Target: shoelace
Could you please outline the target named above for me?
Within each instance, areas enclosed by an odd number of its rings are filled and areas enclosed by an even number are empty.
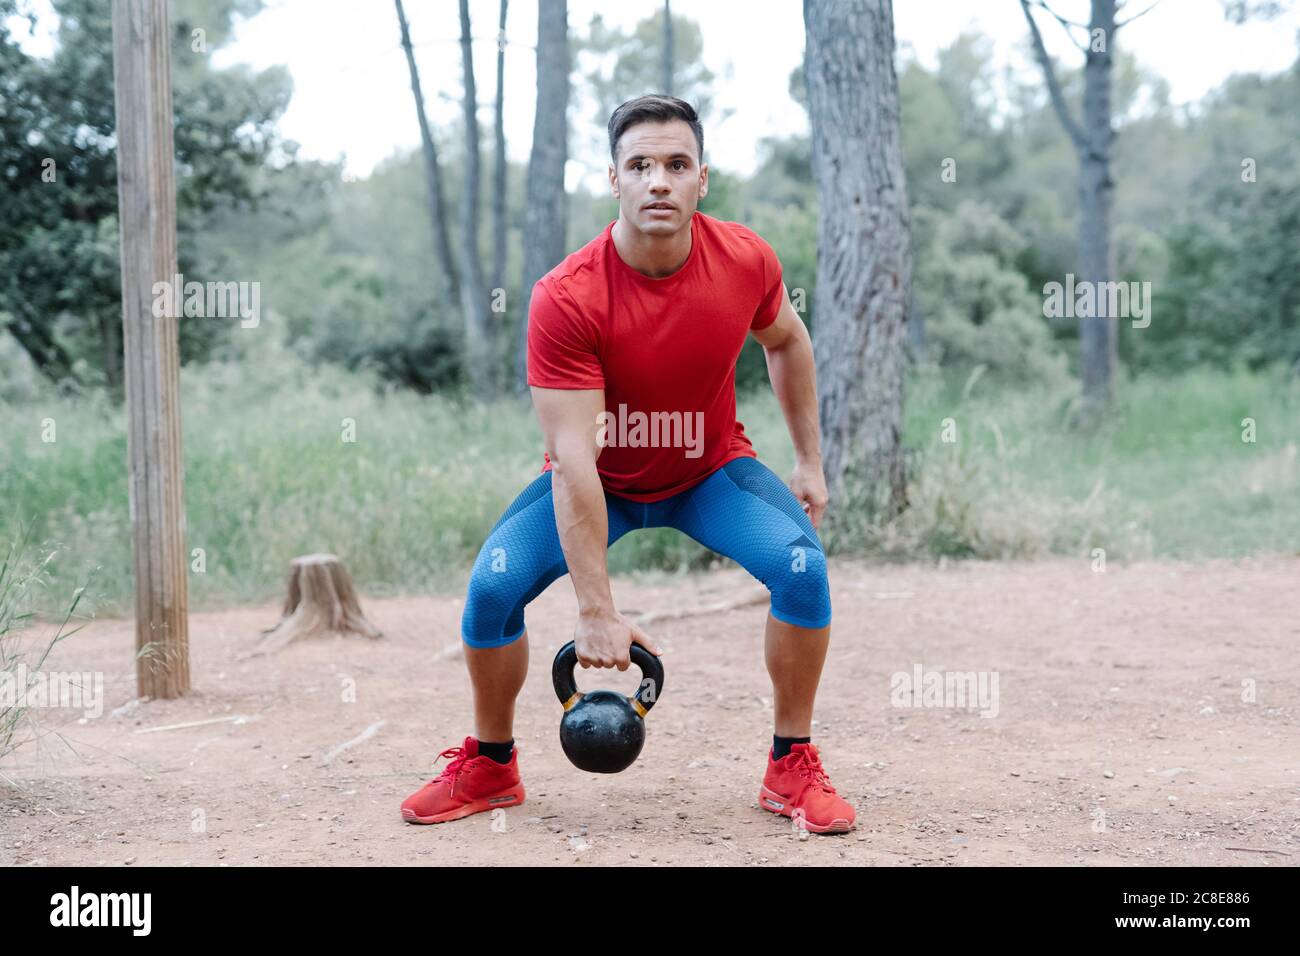
[[[813,785],[830,794],[837,794],[836,790],[832,784],[820,761],[820,757],[809,750],[802,750],[800,754],[800,758],[795,764],[795,768],[800,775],[811,779]]]
[[[455,784],[460,774],[469,769],[467,762],[471,759],[464,746],[448,748],[440,753],[438,759],[449,757],[453,758],[445,767],[436,779],[449,779],[451,783],[450,794],[454,795]]]

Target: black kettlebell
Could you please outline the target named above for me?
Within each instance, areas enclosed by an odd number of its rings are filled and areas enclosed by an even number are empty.
[[[571,641],[559,650],[553,662],[552,674],[555,691],[565,710],[560,725],[560,739],[565,754],[578,769],[596,773],[618,773],[631,765],[641,752],[645,738],[644,717],[663,692],[664,672],[660,659],[635,642],[630,647],[630,660],[641,670],[642,680],[636,693],[629,697],[614,691],[600,690],[583,693],[578,691],[574,674],[578,661],[575,643]]]

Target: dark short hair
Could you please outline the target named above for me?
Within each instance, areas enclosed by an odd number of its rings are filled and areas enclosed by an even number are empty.
[[[703,162],[703,131],[696,109],[685,101],[672,96],[657,94],[647,94],[622,103],[613,111],[608,122],[608,129],[611,157],[617,162],[617,145],[625,131],[634,125],[647,122],[664,123],[680,119],[689,125],[697,141],[700,161]]]

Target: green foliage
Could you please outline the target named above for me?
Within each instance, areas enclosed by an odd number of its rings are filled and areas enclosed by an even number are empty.
[[[284,71],[213,70],[209,55],[194,51],[194,30],[203,29],[209,52],[227,42],[234,19],[257,11],[259,0],[185,0],[172,5],[181,267],[187,277],[260,281],[266,321],[284,323],[300,352],[425,393],[455,390],[462,384],[463,319],[458,301],[443,301],[423,200],[425,184],[418,152],[395,157],[362,181],[345,181],[337,164],[299,162],[273,131],[291,90]],[[1140,68],[1140,51],[1119,50],[1115,72],[1114,245],[1121,280],[1153,283],[1152,326],[1142,330],[1120,323],[1120,358],[1135,371],[1300,361],[1299,167],[1300,65],[1274,77],[1236,76],[1191,112],[1172,107],[1167,84]],[[960,375],[977,367],[1019,382],[1055,382],[1075,343],[1075,321],[1042,319],[1041,287],[1077,269],[1077,161],[1036,75],[1014,76],[997,70],[989,39],[966,31],[928,69],[904,55],[899,71],[905,168],[913,215],[914,307],[911,333],[917,353]],[[51,60],[32,59],[0,28],[0,167],[8,214],[0,228],[0,319],[47,377],[71,376],[86,385],[119,384],[121,340],[108,5],[86,0],[58,0],[59,47]],[[816,203],[807,136],[773,136],[761,142],[758,170],[748,178],[714,167],[704,212],[751,225],[776,248],[791,291],[802,290],[805,321],[815,330]],[[658,86],[664,12],[658,8],[629,31],[613,29],[597,16],[576,43],[579,68],[573,133],[603,145],[604,122],[616,102]],[[503,375],[513,366],[528,291],[519,286],[525,169],[510,167],[506,313],[494,313]],[[690,19],[674,17],[678,93],[707,107],[715,80],[701,64],[702,34]],[[183,360],[226,355],[249,335],[235,323],[204,319],[181,324]],[[608,195],[571,194],[568,249],[583,245],[618,214]],[[462,175],[457,125],[438,131],[448,195],[458,194]],[[742,389],[767,382],[762,350],[750,343],[740,357],[737,379]],[[1059,74],[1068,99],[1076,103],[1082,89],[1079,65],[1065,62]],[[42,159],[54,159],[58,183],[40,182]],[[1256,162],[1257,182],[1242,182],[1242,157]],[[795,69],[789,86],[801,96],[802,76]]]
[[[529,407],[511,402],[485,407],[383,386],[373,374],[311,363],[276,341],[270,326],[239,331],[249,338],[225,360],[187,366],[182,371],[183,435],[188,549],[204,548],[207,572],[190,576],[193,605],[268,599],[279,589],[289,558],[320,549],[338,551],[369,591],[454,588],[499,511],[542,466],[540,437]],[[91,603],[114,614],[129,611],[132,581],[125,422],[122,408],[94,395],[74,398],[46,394],[30,404],[0,406],[0,498],[11,512],[0,517],[0,542],[9,539],[19,518],[31,521],[34,539],[59,552],[47,567],[53,581],[75,580],[98,566]],[[49,418],[57,424],[56,441],[42,442],[42,423]],[[344,441],[344,419],[355,421],[356,442]]]
[[[1300,96],[1300,63],[1298,59],[1289,71],[1274,77],[1235,77],[1210,98],[1189,132],[1199,150],[1189,184],[1190,201],[1178,211],[1164,237],[1167,269],[1155,279],[1156,306],[1149,329],[1127,334],[1134,363],[1146,367],[1184,369],[1203,363],[1226,368],[1241,361],[1254,368],[1279,360],[1292,364],[1300,362],[1300,172],[1300,120],[1293,106]]]
[[[924,321],[927,357],[942,365],[960,368],[985,367],[994,373],[1018,382],[1059,383],[1065,378],[1064,358],[1057,348],[1042,314],[1042,299],[1029,289],[1024,276],[1013,265],[1025,241],[987,205],[965,200],[948,215],[921,208],[914,213],[918,236],[926,237],[925,252],[914,267],[918,306]]]
[[[0,19],[0,76],[4,77],[4,96],[0,96],[0,173],[7,213],[0,225],[0,317],[47,377],[119,386],[121,349],[111,5],[97,0],[54,0],[59,22],[56,51],[48,61],[26,55]],[[187,279],[201,279],[206,266],[192,257],[193,230],[201,213],[223,199],[252,199],[250,176],[278,146],[274,123],[287,104],[291,87],[285,70],[276,67],[256,75],[244,68],[216,71],[210,65],[210,52],[227,39],[234,15],[248,15],[261,5],[253,0],[186,0],[175,4],[172,54],[180,266]],[[224,328],[216,323],[188,324],[182,331],[182,347],[187,357],[206,353]],[[195,52],[191,24],[201,24],[207,32],[208,52]]]
[[[991,40],[974,33],[962,33],[947,50],[940,51],[938,69],[931,73],[912,60],[902,68],[899,79],[904,157],[910,199],[914,205],[949,210],[972,192],[966,185],[981,183],[980,195],[988,195],[989,185],[1004,182],[1014,163],[1015,145],[1010,129],[993,125],[995,98]],[[956,181],[946,181],[940,177],[945,159],[955,164]]]
[[[638,22],[630,32],[609,26],[598,12],[592,16],[586,36],[579,41],[580,65],[596,105],[590,121],[603,131],[613,110],[622,102],[647,93],[662,92],[662,55],[664,47],[664,12],[661,5],[654,13]],[[712,109],[713,74],[702,62],[703,36],[697,23],[675,13],[672,18],[674,59],[673,95],[692,103],[703,120]]]
[[[900,65],[904,159],[913,225],[915,345],[924,340],[906,408],[916,470],[911,510],[864,546],[883,554],[988,556],[1068,551],[1108,535],[1121,551],[1192,554],[1277,546],[1291,525],[1277,514],[1274,495],[1288,481],[1286,440],[1250,467],[1216,446],[1225,402],[1248,418],[1285,414],[1293,386],[1270,366],[1300,362],[1300,63],[1276,77],[1236,76],[1191,111],[1171,107],[1167,87],[1126,50],[1117,58],[1114,243],[1121,279],[1153,283],[1152,326],[1119,325],[1121,355],[1134,380],[1124,382],[1113,428],[1095,437],[1064,434],[1074,388],[1064,377],[1076,333],[1072,320],[1051,325],[1042,316],[1042,285],[1076,269],[1077,162],[1037,78],[1002,77],[986,39],[967,32],[941,53],[933,70],[905,58]],[[254,12],[258,0],[185,0],[172,5],[182,270],[190,278],[242,278],[262,283],[263,328],[207,319],[182,322],[182,357],[214,361],[184,369],[188,456],[191,534],[212,542],[213,553],[250,555],[194,581],[200,600],[268,594],[295,548],[319,548],[318,531],[346,552],[360,526],[358,570],[367,586],[428,587],[407,562],[444,547],[456,569],[540,458],[531,413],[513,405],[471,411],[459,402],[464,327],[459,303],[442,299],[425,207],[420,154],[398,155],[361,181],[345,181],[339,165],[298,161],[273,130],[291,89],[284,71],[215,70],[191,45],[201,27],[210,51],[226,42],[235,16]],[[33,59],[0,27],[0,171],[6,215],[0,226],[0,321],[16,334],[1,343],[0,499],[28,506],[43,540],[85,543],[84,558],[105,564],[104,596],[124,602],[130,575],[121,412],[92,386],[115,382],[120,340],[112,85],[107,3],[59,0],[59,48],[51,60]],[[753,177],[714,167],[704,212],[750,225],[777,249],[792,296],[815,332],[817,203],[806,136],[766,138]],[[593,19],[579,59],[575,136],[604,137],[604,120],[619,101],[658,86],[662,11],[623,33]],[[525,169],[510,167],[507,314],[496,314],[503,372],[511,367],[528,290],[518,287]],[[713,78],[700,64],[701,32],[689,20],[674,18],[678,94],[708,107]],[[707,554],[662,535],[619,545],[614,566],[695,567]],[[1139,449],[1113,450],[1143,427],[1162,440],[1168,429],[1142,420],[1153,408],[1171,416],[1189,407],[1211,418],[1185,424],[1195,449],[1155,441],[1170,465]],[[614,199],[581,191],[570,196],[569,249],[585,244],[618,214]],[[771,393],[742,400],[742,417],[763,454],[789,445]],[[460,193],[462,150],[456,126],[438,131],[447,195]],[[741,394],[767,386],[765,355],[751,341],[737,363]],[[363,419],[377,444],[361,453],[335,444],[340,417]],[[93,388],[59,399],[33,380],[32,368],[76,377]],[[960,448],[935,443],[934,417],[975,416]],[[1183,531],[1167,501],[1235,516]],[[1247,471],[1266,492],[1230,501],[1221,488]],[[1140,489],[1128,461],[1161,476],[1166,493]],[[381,507],[396,500],[419,502],[423,523]],[[51,415],[59,422],[59,444],[40,443],[38,422]],[[1080,96],[1080,70],[1061,71],[1067,98]],[[1188,498],[1166,492],[1204,467]],[[77,571],[64,550],[51,566],[60,579]],[[58,183],[41,182],[41,160],[54,158]],[[439,449],[469,449],[458,472]],[[1242,158],[1254,160],[1257,181],[1242,180]],[[1090,480],[1075,482],[1060,470],[1074,465]],[[18,341],[37,365],[14,361]],[[955,160],[955,182],[943,179],[944,160]],[[479,431],[450,424],[455,411]],[[288,346],[266,346],[284,330]]]
[[[1174,378],[1149,376],[1124,383],[1113,419],[1095,434],[1081,435],[1068,427],[1076,390],[1067,383],[1033,389],[922,367],[909,379],[903,442],[911,451],[911,507],[893,522],[839,549],[891,558],[1076,556],[1085,561],[1096,546],[1115,559],[1161,556],[1197,558],[1295,550],[1300,537],[1300,413],[1300,382],[1279,372],[1198,372]],[[459,591],[485,536],[502,511],[541,468],[543,444],[529,404],[505,400],[487,406],[381,386],[373,375],[308,363],[264,334],[243,355],[182,369],[187,550],[204,548],[206,570],[190,574],[192,604],[198,608],[274,599],[290,559],[300,553],[329,549],[342,555],[367,594]],[[124,413],[109,400],[46,395],[0,406],[0,541],[14,540],[25,520],[42,551],[58,552],[44,567],[50,584],[37,605],[47,612],[61,612],[59,600],[97,567],[91,603],[101,611],[127,613],[133,592]],[[705,566],[712,555],[671,530],[628,534],[610,553],[615,573],[647,568],[674,571]],[[769,388],[741,395],[738,414],[762,459],[784,478],[790,474],[794,455],[779,406]],[[46,417],[57,422],[57,441],[40,440]],[[355,421],[356,442],[342,441],[344,418]],[[1255,421],[1256,442],[1242,442],[1245,418]],[[954,442],[944,442],[945,419],[952,419]]]
[[[340,169],[333,164],[297,162],[282,169],[263,169],[255,180],[263,196],[254,208],[222,207],[207,215],[199,249],[226,272],[262,282],[262,304],[270,322],[283,322],[292,339],[305,354],[354,370],[372,369],[387,381],[422,393],[456,389],[461,385],[464,327],[460,302],[446,300],[435,257],[424,198],[425,185],[419,152],[396,157],[380,165],[368,179],[343,182]],[[525,170],[513,165],[508,170],[506,313],[489,313],[500,329],[502,375],[510,368],[524,308],[520,274]],[[444,188],[453,196],[461,189],[461,167],[455,163],[444,163]],[[450,137],[439,144],[442,155],[460,155],[463,147]],[[459,246],[459,221],[447,222],[452,248]],[[481,229],[483,256],[490,251],[490,230]],[[247,330],[234,329],[233,338],[247,337]]]
[[[864,553],[909,560],[925,557],[999,559],[1067,555],[1087,562],[1100,547],[1109,559],[1240,557],[1258,552],[1295,553],[1300,539],[1300,512],[1293,506],[1300,494],[1300,380],[1279,368],[1260,373],[1199,371],[1176,377],[1152,375],[1124,382],[1114,412],[1100,431],[1085,436],[1069,426],[1078,399],[1069,384],[1028,391],[975,376],[956,378],[923,368],[909,380],[903,440],[911,455],[910,506],[899,518],[852,545]],[[1254,441],[1247,441],[1246,418],[1255,422]]]
[[[794,204],[782,206],[754,202],[745,207],[746,216],[738,217],[771,244],[782,266],[784,282],[791,297],[792,305],[812,331],[815,327],[812,312],[816,282],[817,208]],[[751,339],[746,342],[737,365],[737,388],[743,391],[752,388],[770,388],[765,354],[756,341]]]

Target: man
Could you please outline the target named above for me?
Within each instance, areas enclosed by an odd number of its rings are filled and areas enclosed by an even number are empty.
[[[420,824],[441,822],[525,801],[513,741],[514,703],[528,669],[524,607],[560,575],[570,574],[580,607],[574,641],[581,666],[629,668],[631,641],[659,655],[655,641],[615,609],[607,576],[606,549],[631,529],[671,526],[742,565],[767,586],[773,598],[766,624],[766,663],[774,686],[774,738],[758,800],[765,810],[795,818],[813,833],[852,829],[856,811],[832,786],[810,737],[814,699],[829,640],[831,609],[825,559],[816,530],[828,500],[821,462],[814,364],[810,336],[786,295],[779,262],[768,244],[746,227],[696,212],[709,187],[702,129],[693,107],[674,97],[649,95],[619,105],[609,120],[611,186],[620,216],[599,236],[551,270],[531,291],[528,338],[528,379],[547,448],[542,471],[500,517],[476,559],[460,626],[474,692],[476,735],[440,755],[453,758],[441,774],[402,804],[403,819]],[[796,450],[797,464],[789,487],[758,459],[735,414],[735,363],[748,334],[764,346],[771,380]]]

